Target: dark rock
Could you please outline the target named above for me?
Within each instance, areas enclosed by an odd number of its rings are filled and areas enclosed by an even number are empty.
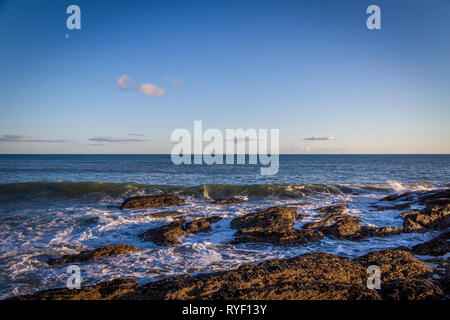
[[[448,231],[431,240],[421,244],[416,245],[411,249],[415,254],[422,255],[427,255],[438,256],[443,255],[450,252],[450,231]]]
[[[444,201],[445,203],[449,203],[450,197],[450,189],[446,189],[444,190],[432,191],[423,193],[419,195],[419,199],[418,202],[422,204],[424,204],[428,202],[435,202]]]
[[[63,300],[84,299],[88,300],[117,299],[164,300],[170,299],[189,300],[193,299],[198,300],[242,300],[246,299],[259,300],[269,299],[314,300],[355,300],[404,299],[414,300],[419,299],[439,299],[443,297],[442,290],[424,277],[428,276],[431,269],[423,262],[414,258],[410,252],[399,250],[384,250],[371,253],[353,260],[336,256],[332,254],[316,252],[304,254],[290,259],[277,259],[263,262],[257,265],[243,265],[234,270],[221,272],[201,274],[193,276],[183,275],[168,278],[140,286],[133,279],[119,279],[100,283],[96,285],[85,287],[80,290],[56,289],[41,291],[34,294],[17,297],[14,299],[58,299]],[[367,267],[374,264],[380,266],[382,279],[381,290],[371,290],[367,288]]]
[[[232,242],[233,244],[242,243],[256,243],[261,242],[268,243],[272,243],[280,245],[287,245],[303,243],[313,240],[322,239],[323,235],[321,232],[313,230],[298,230],[293,228],[293,224],[297,219],[297,213],[295,209],[286,207],[274,207],[261,210],[236,218],[231,221],[231,227],[238,230],[235,234],[235,238]]]
[[[346,213],[348,209],[347,205],[343,204],[336,204],[338,205],[333,205],[316,209],[315,210],[319,212],[323,214],[318,216],[319,217],[325,217],[340,216]]]
[[[48,259],[48,264],[52,265],[59,264],[64,264],[76,262],[81,262],[91,260],[95,260],[111,256],[123,254],[130,252],[140,251],[139,249],[132,245],[120,244],[115,244],[111,245],[103,246],[97,249],[90,251],[84,251],[79,254],[73,255],[66,255],[60,258],[52,259]]]
[[[361,218],[347,215],[343,215],[341,216],[333,216],[325,220],[305,224],[302,228],[306,230],[313,229],[321,232],[326,236],[355,241],[370,237],[382,237],[400,234],[403,228],[389,227],[384,227],[362,226],[360,223]]]
[[[440,199],[437,201],[432,201],[428,200],[425,208],[419,211],[409,211],[399,215],[404,218],[403,222],[403,226],[406,232],[425,232],[431,230],[439,230],[444,229],[450,227],[450,200]]]
[[[410,204],[406,203],[402,203],[404,204],[400,204],[391,206],[379,206],[375,205],[371,207],[374,208],[370,210],[372,211],[376,211],[393,210],[402,210],[406,209],[410,207]]]
[[[397,227],[379,227],[367,226],[363,226],[353,239],[357,240],[369,237],[384,237],[388,236],[399,235],[403,230],[403,228]]]
[[[122,279],[116,279],[96,284],[97,285],[83,287],[80,289],[70,289],[64,288],[39,291],[32,295],[24,295],[12,298],[11,300],[112,300],[120,297],[127,293],[134,291],[138,288],[138,283],[133,279],[126,278]]]
[[[163,226],[147,230],[147,231],[139,235],[142,240],[147,241],[153,242],[158,245],[171,246],[180,244],[178,238],[192,233],[207,232],[211,230],[211,224],[216,222],[222,219],[221,217],[212,217],[208,218],[202,218],[186,223],[186,219],[178,219],[178,220]]]
[[[166,279],[144,285],[137,290],[122,297],[124,299],[179,299],[183,300],[196,299],[232,299],[236,300],[247,299],[298,299],[302,300],[359,299],[380,299],[379,294],[374,290],[369,290],[365,285],[365,269],[351,260],[324,253],[309,253],[291,259],[266,261],[255,266],[251,265],[244,265],[232,271],[194,276],[179,276]]]
[[[400,200],[405,201],[413,201],[415,197],[417,194],[417,192],[405,192],[405,193],[390,195],[382,198],[380,201],[396,201]]]
[[[218,199],[213,201],[212,203],[215,204],[224,204],[237,203],[244,202],[245,200],[237,198],[225,198],[221,199]]]
[[[302,213],[298,213],[297,216],[297,220],[301,220],[305,218],[306,216],[306,214]]]
[[[361,218],[357,217],[349,216],[344,216],[346,217],[341,217],[336,220],[336,222],[328,226],[321,227],[318,229],[326,235],[335,237],[339,239],[346,239],[354,236],[360,231],[362,227],[360,223]]]
[[[386,282],[381,285],[381,294],[384,300],[442,300],[444,297],[444,293],[438,286],[434,284],[430,281],[425,279],[403,279],[399,280],[394,280]]]
[[[182,199],[176,196],[167,194],[157,194],[159,195],[135,196],[126,199],[121,205],[120,209],[138,209],[154,207],[159,207],[181,205],[187,203]]]
[[[402,279],[406,279],[418,277],[424,277],[430,275],[432,271],[424,262],[415,258],[411,252],[397,249],[387,250],[374,251],[353,260],[367,268],[371,265],[376,265],[380,268],[381,274],[381,284],[391,280]]]
[[[428,201],[435,201],[439,199],[450,199],[450,189],[443,190],[423,191],[412,191],[399,194],[389,195],[379,200],[382,201],[399,201],[399,200],[408,202],[412,203],[413,202],[417,202],[420,204],[424,204]]]

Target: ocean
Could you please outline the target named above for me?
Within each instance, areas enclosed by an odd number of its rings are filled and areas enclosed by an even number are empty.
[[[383,238],[370,238],[359,241],[340,240],[328,238],[303,245],[284,247],[271,244],[249,244],[229,245],[235,231],[229,227],[233,218],[249,212],[277,205],[290,205],[307,214],[306,218],[296,223],[295,227],[300,229],[303,223],[315,221],[316,208],[338,203],[348,203],[349,214],[361,217],[364,225],[387,226],[402,226],[402,221],[397,210],[372,211],[371,206],[384,196],[400,192],[438,189],[448,187],[450,182],[450,155],[281,155],[278,175],[262,177],[258,165],[173,165],[169,155],[0,155],[0,299],[39,290],[66,286],[67,266],[50,266],[45,262],[50,258],[96,248],[104,245],[122,243],[134,245],[143,250],[130,254],[80,263],[83,286],[118,277],[134,277],[140,284],[180,274],[193,274],[231,269],[245,263],[257,263],[268,259],[290,257],[312,251],[328,252],[347,257],[355,257],[373,250],[413,245],[431,239],[436,233],[409,233]],[[194,234],[182,238],[180,245],[168,248],[142,241],[136,236],[147,230],[170,222],[172,218],[154,219],[148,213],[174,210],[186,215],[219,216],[225,218],[212,226],[212,232]],[[188,204],[178,207],[135,210],[120,210],[119,206],[125,198],[135,195],[152,194],[162,192],[177,194],[186,200]],[[227,205],[213,205],[210,200],[224,197],[241,197],[248,201]]]

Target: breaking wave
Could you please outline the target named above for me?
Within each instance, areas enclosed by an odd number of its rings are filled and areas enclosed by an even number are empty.
[[[436,188],[431,185],[408,185],[390,181],[385,184],[361,185],[335,184],[258,184],[244,185],[214,184],[192,186],[150,185],[131,182],[120,183],[100,182],[42,182],[13,183],[0,185],[0,200],[5,201],[25,200],[37,198],[41,199],[94,197],[100,198],[109,197],[117,199],[133,195],[168,193],[209,199],[227,197],[243,197],[257,199],[284,199],[299,198],[316,194],[360,194],[366,192],[394,192],[412,190],[428,190]]]

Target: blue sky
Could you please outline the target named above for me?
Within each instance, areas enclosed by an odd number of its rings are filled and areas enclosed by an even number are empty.
[[[450,153],[450,0],[414,1],[284,1],[220,1],[216,0],[198,1],[113,1],[46,1],[0,0],[0,153],[171,153],[170,133],[177,128],[193,129],[193,120],[202,120],[204,128],[279,128],[281,153]],[[372,3],[381,7],[381,30],[367,30],[365,10]],[[67,30],[66,7],[76,3],[81,9],[81,30]],[[126,86],[131,90],[121,90],[117,80],[126,75]],[[307,139],[315,136],[335,139]]]

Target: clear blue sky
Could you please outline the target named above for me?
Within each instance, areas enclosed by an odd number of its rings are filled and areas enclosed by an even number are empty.
[[[280,128],[282,153],[450,153],[450,0],[343,1],[224,1],[213,0],[199,1],[46,1],[0,0],[0,153],[171,153],[170,133],[177,128],[193,129],[193,120],[203,120],[204,128]],[[75,3],[81,7],[81,30],[67,30],[66,25],[66,7]],[[366,7],[375,3],[381,7],[381,30],[367,30],[366,25]],[[137,89],[143,84],[152,84],[163,90],[156,96]],[[117,80],[125,74],[133,90],[120,90]],[[304,140],[314,136],[335,138],[331,140]]]

